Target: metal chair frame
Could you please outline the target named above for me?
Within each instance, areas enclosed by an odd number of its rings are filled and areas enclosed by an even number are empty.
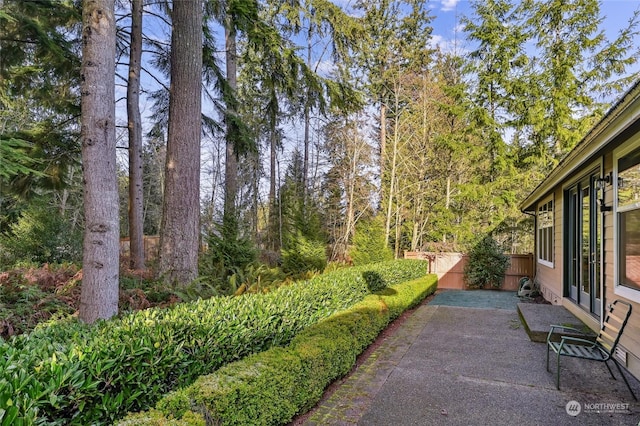
[[[574,328],[558,325],[552,325],[547,338],[547,371],[549,371],[549,365],[550,351],[555,352],[557,361],[556,382],[557,389],[560,390],[560,356],[567,356],[595,361],[604,362],[612,378],[616,379],[608,363],[610,360],[614,362],[627,387],[637,402],[637,398],[615,357],[615,351],[625,327],[631,314],[632,307],[629,303],[616,299],[610,306],[606,315],[599,333],[595,340],[589,340],[584,332]],[[568,331],[576,335],[582,335],[583,337],[561,335],[559,341],[552,341],[552,335],[558,330]]]

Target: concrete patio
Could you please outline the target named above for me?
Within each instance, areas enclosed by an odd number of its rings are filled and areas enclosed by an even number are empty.
[[[417,309],[410,318],[370,356],[368,360],[345,381],[331,397],[321,403],[304,424],[311,425],[529,425],[571,424],[580,425],[638,425],[640,420],[640,404],[634,400],[622,380],[612,380],[604,364],[563,357],[561,364],[561,390],[556,390],[554,373],[546,371],[546,344],[531,341],[518,313],[518,297],[500,292],[492,292],[501,308],[494,307],[496,300],[478,292],[476,300],[486,300],[471,308],[465,305],[472,292],[460,292],[460,307],[450,302],[440,304],[437,296],[428,304]],[[547,305],[528,304],[525,317],[534,316],[538,305],[547,316],[542,322],[557,320]],[[636,395],[640,395],[640,383],[627,374]],[[555,360],[551,359],[551,370],[555,372]],[[447,294],[448,301],[455,295]]]

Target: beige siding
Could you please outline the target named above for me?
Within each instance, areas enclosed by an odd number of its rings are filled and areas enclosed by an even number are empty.
[[[615,294],[614,290],[615,282],[615,269],[614,246],[615,242],[614,227],[614,219],[613,212],[606,212],[604,215],[604,260],[605,306],[617,299],[624,300],[632,305],[632,314],[623,335],[620,344],[628,353],[627,362],[627,366],[630,372],[636,377],[640,377],[640,304]],[[609,206],[613,205],[613,185],[607,185],[605,193],[605,204]],[[613,169],[613,154],[610,153],[605,156],[605,166],[604,175],[610,173]]]
[[[562,211],[563,207],[562,190],[559,189],[554,192],[554,242],[553,267],[541,264],[536,261],[536,277],[537,281],[540,285],[542,294],[546,300],[554,304],[562,304],[562,281],[563,283],[562,270],[563,257],[562,246],[563,237],[562,230]]]
[[[596,332],[600,326],[598,320],[586,312],[572,301],[562,297],[564,280],[563,273],[563,210],[564,204],[562,188],[557,188],[554,192],[554,257],[553,268],[536,262],[536,278],[539,283],[545,299],[555,304],[561,304]],[[614,293],[614,235],[613,212],[604,213],[603,254],[604,309],[606,309],[606,305],[617,299],[625,300],[633,305],[633,313],[621,341],[622,348],[627,351],[627,367],[634,376],[640,377],[640,304],[633,302]],[[613,203],[613,185],[607,185],[605,193],[605,204],[610,207]],[[613,170],[613,154],[607,154],[605,160],[604,176]]]
[[[601,166],[603,175],[607,176],[614,169],[613,152],[617,149],[625,150],[640,146],[640,79],[621,98],[589,132],[546,178],[522,203],[521,207],[528,212],[536,208],[536,203],[544,202],[550,192],[554,190],[556,211],[555,246],[556,250],[553,269],[540,264],[536,265],[537,279],[543,289],[546,298],[555,302],[552,298],[560,297],[560,303],[594,329],[598,329],[600,319],[587,313],[570,300],[561,298],[563,285],[562,238],[562,188],[566,188],[586,176],[588,172],[597,171]],[[628,353],[626,363],[631,373],[640,379],[640,299],[631,289],[626,293],[628,297],[632,297],[639,302],[634,302],[615,293],[615,279],[616,261],[614,252],[616,240],[614,229],[614,211],[602,214],[604,221],[602,264],[603,310],[614,300],[621,299],[632,304],[632,312],[630,321],[621,340],[621,345]],[[613,206],[614,187],[611,183],[605,186],[605,205]]]

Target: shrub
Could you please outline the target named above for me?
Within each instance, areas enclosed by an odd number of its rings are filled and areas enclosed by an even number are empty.
[[[318,241],[310,240],[305,237],[299,232],[294,238],[292,237],[287,249],[282,249],[282,268],[285,273],[296,275],[302,274],[309,271],[318,272],[323,271],[327,263],[324,243]]]
[[[426,274],[426,262],[405,260],[342,270],[318,276],[311,280],[296,283],[266,294],[252,294],[239,297],[220,297],[177,305],[169,309],[150,309],[133,313],[115,320],[99,322],[92,327],[70,319],[37,327],[34,331],[0,343],[0,424],[18,423],[77,424],[106,424],[119,418],[127,412],[146,409],[163,395],[175,388],[188,385],[201,375],[211,373],[226,364],[272,347],[286,345],[301,331],[336,312],[343,310],[363,299],[369,292],[363,273],[376,271],[387,286]]]
[[[80,261],[82,256],[82,237],[81,230],[73,227],[61,214],[52,214],[49,206],[37,202],[30,205],[26,210],[22,212],[20,218],[9,227],[8,231],[0,234],[0,264],[13,265],[19,262],[34,262],[39,264],[48,263],[60,263],[66,261]]]
[[[470,288],[482,288],[488,285],[494,288],[500,288],[503,282],[505,273],[510,264],[509,256],[505,255],[495,240],[490,236],[486,236],[475,246],[469,254],[469,260],[465,268],[465,281]]]
[[[246,268],[250,267],[255,261],[257,257],[257,250],[253,242],[247,237],[240,235],[236,218],[226,218],[220,226],[217,233],[211,233],[207,239],[208,247],[200,257],[199,267],[201,279],[209,282],[209,291],[213,294],[233,294],[237,289],[236,281],[229,278],[237,274],[243,274]],[[202,283],[196,284],[202,286]]]
[[[182,425],[205,424],[228,425],[258,425],[287,424],[298,413],[307,411],[320,399],[326,386],[334,380],[343,376],[351,370],[357,357],[392,320],[436,290],[437,279],[434,275],[393,286],[393,292],[368,296],[361,302],[308,328],[293,339],[288,347],[271,349],[225,366],[211,375],[201,377],[191,386],[171,393],[158,402],[155,409],[145,413],[132,414],[118,425],[142,425],[171,424]]]
[[[353,247],[349,253],[354,265],[360,265],[385,261],[393,260],[393,251],[385,245],[384,228],[381,217],[366,221],[362,221],[357,224],[353,241]]]

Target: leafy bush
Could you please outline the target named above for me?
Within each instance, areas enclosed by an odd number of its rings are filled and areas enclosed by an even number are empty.
[[[234,294],[238,295],[246,293],[265,293],[274,290],[283,285],[289,285],[293,283],[294,279],[286,274],[278,267],[269,267],[264,264],[249,265],[243,272],[231,277],[235,281],[240,284]]]
[[[177,305],[169,309],[151,309],[136,312],[114,320],[100,322],[91,327],[70,319],[38,327],[34,331],[0,343],[0,424],[35,423],[60,424],[106,424],[123,416],[126,412],[146,409],[163,395],[175,388],[188,385],[201,375],[211,373],[226,364],[275,346],[286,345],[301,331],[313,324],[360,301],[370,291],[362,274],[374,270],[388,286],[426,274],[426,262],[405,260],[364,267],[346,269],[318,276],[311,280],[296,283],[266,294],[251,294],[240,297],[220,297]]]
[[[494,288],[500,288],[503,282],[505,273],[509,266],[509,256],[505,255],[501,248],[491,236],[486,236],[477,244],[469,254],[469,260],[465,268],[465,280],[469,288],[483,288],[488,285]]]
[[[282,268],[285,273],[296,275],[311,271],[319,272],[323,271],[327,264],[325,249],[324,243],[318,241],[310,240],[305,237],[299,232],[294,239],[292,236],[292,241],[288,244],[288,248],[282,250]]]
[[[193,385],[169,394],[156,405],[156,409],[144,413],[132,414],[121,422],[119,426],[168,424],[170,418],[173,425],[201,425],[205,424],[234,425],[257,425],[286,424],[298,413],[308,410],[319,400],[326,386],[334,380],[345,375],[353,366],[357,357],[392,320],[436,290],[438,280],[432,275],[394,286],[392,292],[370,296],[347,310],[324,320],[302,332],[285,348],[276,347],[225,366],[211,375],[200,377]]]
[[[19,262],[34,262],[39,264],[48,263],[60,263],[66,261],[80,261],[82,257],[82,237],[81,230],[73,227],[64,217],[58,214],[51,214],[50,207],[40,203],[33,203],[26,210],[22,212],[20,218],[9,227],[8,231],[0,234],[0,264],[13,265]]]
[[[393,251],[385,245],[384,227],[381,218],[375,218],[367,221],[362,221],[357,224],[353,241],[353,247],[349,253],[354,265],[360,265],[379,262],[393,260]]]
[[[236,218],[226,217],[216,233],[211,233],[207,239],[208,248],[201,254],[199,265],[201,280],[208,284],[196,283],[196,286],[204,286],[208,293],[212,295],[233,294],[237,289],[236,280],[230,279],[236,274],[241,274],[257,260],[257,250],[254,244],[249,238],[240,235]]]

